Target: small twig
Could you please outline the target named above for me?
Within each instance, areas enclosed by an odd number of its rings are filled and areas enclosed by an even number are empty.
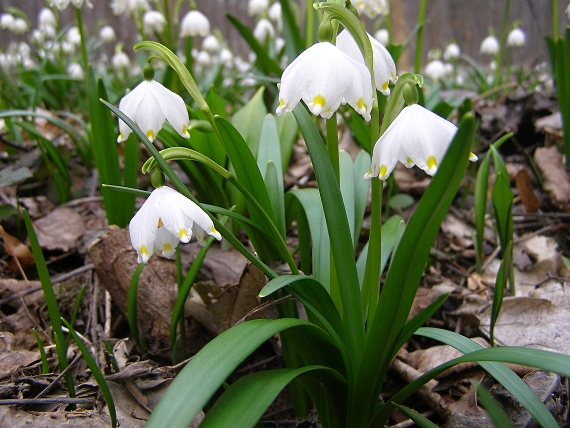
[[[95,405],[96,403],[95,399],[85,398],[79,398],[57,397],[52,398],[39,398],[27,399],[0,399],[0,405],[25,405],[48,404],[86,404]]]
[[[81,353],[78,352],[72,361],[49,385],[37,395],[33,398],[35,399],[39,399],[49,392],[70,369],[78,362],[81,357]]]
[[[87,197],[75,199],[64,204],[61,205],[67,207],[72,207],[83,204],[84,203],[101,202],[102,200],[102,196],[90,196],[88,197]]]
[[[107,338],[111,337],[111,305],[112,307],[111,300],[111,295],[108,290],[105,290],[105,316],[104,329],[105,337]]]
[[[481,269],[483,271],[487,270],[486,269],[490,264],[497,256],[499,253],[501,249],[500,246],[494,249],[494,250],[485,261]]]
[[[288,295],[283,297],[260,305],[253,309],[243,317],[234,324],[236,325],[242,323],[250,316],[257,312],[273,306],[288,300],[290,299],[294,299],[293,295]]]
[[[406,428],[416,426],[414,422],[410,419],[407,419],[389,427],[390,428]],[[421,415],[427,418],[431,417],[436,413],[431,410],[428,410],[428,411],[421,413]]]
[[[548,225],[550,226],[546,226],[520,238],[514,239],[514,244],[517,244],[525,241],[533,237],[545,232],[551,231],[553,225]]]
[[[570,283],[570,278],[566,278],[552,275],[550,273],[546,272],[547,277],[548,278],[536,284],[534,284],[534,287],[537,288],[546,283],[552,280],[556,280],[558,281]]]

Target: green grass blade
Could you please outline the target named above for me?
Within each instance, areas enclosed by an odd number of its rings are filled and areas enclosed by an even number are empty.
[[[475,216],[476,238],[475,242],[477,271],[481,273],[483,261],[483,249],[487,196],[488,182],[490,167],[490,157],[488,152],[487,154],[480,164],[477,173],[474,194],[474,210]]]
[[[35,328],[32,328],[32,332],[37,343],[40,354],[42,364],[41,365],[41,373],[43,374],[47,374],[49,370],[49,366],[45,349],[40,337]]]
[[[262,416],[265,411],[275,399],[279,393],[284,388],[294,379],[309,372],[320,381],[324,380],[333,391],[342,385],[342,379],[335,371],[323,366],[308,366],[296,369],[281,369],[250,374],[241,378],[228,388],[209,411],[200,426],[202,428],[251,428]]]
[[[408,407],[400,405],[395,405],[399,410],[407,416],[417,425],[421,428],[438,428],[438,426],[422,415],[416,411]]]
[[[506,428],[513,428],[512,424],[497,402],[493,399],[489,392],[480,384],[477,387],[477,394],[480,402],[488,413],[495,427]]]
[[[62,371],[68,366],[67,359],[67,350],[63,333],[60,314],[57,302],[45,260],[36,234],[31,220],[26,210],[24,208],[22,212],[26,226],[28,237],[36,265],[46,303],[55,341],[59,367]],[[70,397],[75,397],[75,388],[71,372],[68,371],[65,376],[66,384]]]
[[[83,357],[97,383],[106,402],[108,408],[111,421],[111,426],[115,428],[117,425],[116,411],[113,398],[110,390],[102,373],[93,357],[79,336],[70,324],[65,319],[61,319],[68,329]]]
[[[176,428],[185,428],[189,426],[198,412],[207,404],[211,397],[240,363],[264,342],[278,332],[292,327],[319,328],[313,325],[297,319],[279,319],[275,320],[254,320],[239,324],[227,330],[208,343],[182,370],[176,377],[154,410],[147,424],[147,428],[163,427]]]
[[[264,101],[264,87],[260,87],[249,101],[242,107],[234,113],[231,119],[231,123],[238,131],[247,144],[254,157],[257,158],[262,130],[264,121],[260,118],[265,118],[267,114],[267,110]]]
[[[279,0],[281,5],[283,25],[283,33],[285,41],[285,53],[287,57],[291,61],[299,55],[304,49],[304,42],[299,28],[295,20],[291,6],[291,2],[284,0]]]
[[[455,136],[449,147],[440,167],[420,201],[406,229],[390,265],[375,315],[369,326],[366,345],[357,381],[355,402],[360,404],[369,403],[369,411],[373,412],[373,403],[377,400],[383,381],[411,307],[431,248],[439,227],[451,204],[464,177],[474,136],[475,120],[473,114],[467,114],[463,119]],[[355,411],[353,415],[363,421],[368,420],[371,415],[363,414],[359,416]]]

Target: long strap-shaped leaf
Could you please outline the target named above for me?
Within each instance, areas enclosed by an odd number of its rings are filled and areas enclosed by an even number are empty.
[[[280,331],[295,327],[299,328],[318,329],[315,325],[296,319],[289,319],[285,318],[276,320],[254,320],[239,324],[224,332],[207,344],[184,368],[176,377],[154,410],[146,426],[150,428],[156,427],[183,428],[188,427],[198,412],[203,408],[220,386],[239,364],[265,341]]]
[[[382,407],[370,427],[382,427],[393,409],[393,403],[399,403],[428,381],[449,368],[464,362],[477,362],[511,392],[538,422],[543,427],[556,428],[558,425],[553,417],[529,386],[516,375],[513,371],[502,363],[509,362],[555,372],[567,377],[570,373],[570,356],[542,350],[518,347],[500,347],[483,349],[480,345],[458,334],[434,328],[422,328],[417,331],[417,334],[445,342],[466,354],[460,357],[443,364],[429,371],[398,392],[389,403]]]
[[[293,111],[296,119],[300,127],[311,158],[321,197],[329,236],[336,237],[331,242],[331,250],[336,270],[343,307],[343,323],[345,328],[347,344],[353,365],[358,364],[364,343],[364,322],[360,298],[360,290],[350,229],[342,197],[334,171],[319,133],[307,110],[303,105],[299,104]]]
[[[332,369],[321,366],[308,366],[297,369],[281,369],[256,373],[245,376],[236,381],[220,398],[211,409],[199,427],[204,428],[251,428],[260,418],[282,389],[294,379],[299,376],[310,374],[325,382],[333,394],[335,390],[343,387],[342,377]]]
[[[422,275],[429,252],[441,223],[458,190],[466,170],[475,128],[475,122],[473,114],[466,114],[437,172],[420,201],[406,229],[390,266],[375,315],[369,327],[365,349],[361,367],[357,380],[355,402],[362,406],[368,403],[368,409],[353,412],[352,426],[363,426],[371,416],[381,389],[385,374],[392,358],[394,350],[408,315]]]

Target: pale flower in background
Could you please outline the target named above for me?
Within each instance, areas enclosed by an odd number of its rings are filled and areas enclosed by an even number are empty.
[[[130,59],[126,53],[121,50],[123,49],[116,49],[111,59],[111,61],[113,68],[117,71],[121,71],[126,69],[130,67],[131,63]]]
[[[387,46],[389,43],[389,33],[387,29],[383,28],[381,29],[380,29],[374,33],[374,38],[380,42],[383,46]]]
[[[12,25],[11,29],[14,33],[18,34],[22,34],[26,32],[29,28],[28,22],[22,18],[16,17]]]
[[[89,0],[71,0],[71,3],[77,8],[81,8],[84,3],[90,8],[93,8],[93,6],[90,2]]]
[[[404,108],[376,143],[373,150],[371,170],[365,174],[364,179],[368,180],[375,176],[385,181],[393,170],[398,161],[409,168],[416,165],[430,175],[434,175],[442,159],[457,130],[455,125],[416,103]],[[470,160],[474,162],[478,158],[471,153]]]
[[[211,218],[199,207],[193,202],[170,187],[163,186],[154,190],[130,222],[129,231],[131,242],[138,255],[138,263],[147,263],[155,248],[159,249],[164,257],[171,258],[179,242],[188,243],[194,234],[201,246],[205,244],[205,232],[221,241],[221,235],[215,228]]]
[[[11,30],[15,20],[14,16],[9,13],[4,13],[0,14],[0,28],[4,29]]]
[[[119,109],[128,117],[140,127],[150,141],[153,141],[166,119],[182,137],[189,138],[190,134],[188,133],[189,117],[184,101],[179,95],[171,91],[155,80],[145,80],[122,98],[119,104]],[[119,118],[119,129],[120,133],[117,142],[121,142],[126,140],[131,132],[131,129]]]
[[[115,15],[120,15],[126,13],[129,15],[134,15],[140,10],[146,10],[150,9],[150,4],[149,6],[148,0],[111,0],[110,6],[112,10]]]
[[[70,4],[70,0],[52,0],[50,5],[55,7],[60,11],[65,9]]]
[[[220,44],[218,40],[215,35],[209,34],[211,35],[206,36],[202,42],[202,49],[206,51],[211,53],[215,53],[219,51],[220,47]]]
[[[66,31],[65,36],[66,41],[71,44],[75,46],[79,46],[81,43],[81,36],[78,27],[74,26],[72,26]]]
[[[370,113],[372,105],[372,91],[370,73],[364,65],[352,59],[338,48],[330,43],[323,42],[315,44],[303,52],[284,70],[279,90],[279,104],[276,110],[277,115],[282,115],[293,110],[301,99],[305,102],[312,113],[327,119],[331,117],[342,103],[346,102],[351,106],[368,121],[370,120]]]
[[[210,54],[206,51],[203,50],[198,52],[195,58],[197,64],[203,67],[208,67],[212,64],[212,60]]]
[[[387,15],[389,12],[389,5],[387,0],[358,0],[352,3],[356,6],[359,13],[364,13],[370,18],[374,18],[380,15]]]
[[[508,33],[507,40],[507,46],[512,47],[521,47],[525,45],[526,41],[526,36],[523,30],[519,28],[514,28]]]
[[[567,15],[569,20],[570,20],[570,4],[568,4],[567,9],[566,7],[565,11]]]
[[[191,10],[184,16],[181,22],[180,27],[180,37],[195,36],[200,36],[204,37],[210,33],[210,24],[208,18],[202,13],[196,10]]]
[[[158,11],[154,10],[149,10],[143,13],[143,22],[144,34],[151,35],[155,33],[160,33],[163,31],[166,24],[166,20],[162,13]]]
[[[116,34],[114,28],[109,25],[104,25],[99,29],[98,34],[101,41],[107,43],[115,40],[116,38]]]
[[[223,48],[220,52],[219,59],[222,64],[226,67],[229,68],[233,66],[233,61],[234,57],[232,53],[229,49]]]
[[[455,43],[449,43],[443,53],[443,59],[446,61],[454,61],[458,59],[461,54],[461,50],[459,46]]]
[[[275,30],[273,26],[269,20],[262,18],[257,23],[253,30],[253,34],[257,41],[261,43],[265,43],[268,38],[273,38],[275,34]]]
[[[369,39],[373,50],[373,68],[376,88],[385,95],[390,95],[389,82],[396,82],[397,78],[395,63],[387,49],[379,42],[369,34],[367,33]],[[342,31],[337,37],[337,47],[354,60],[364,65],[364,59],[360,50],[356,42],[348,31]]]
[[[277,24],[278,23],[282,20],[282,8],[280,3],[279,2],[275,2],[269,7],[268,12],[269,19],[270,19]]]
[[[257,16],[265,14],[268,8],[269,4],[269,0],[249,0],[248,3],[248,14],[251,16]]]
[[[488,35],[482,42],[480,46],[480,53],[483,54],[491,55],[495,55],[498,53],[499,49],[499,43],[498,39],[494,36],[492,35]]]
[[[56,18],[54,14],[51,9],[44,7],[42,8],[41,8],[38,14],[38,27],[43,30],[46,27],[55,27],[56,25]]]
[[[444,64],[441,60],[434,60],[429,62],[426,66],[424,71],[427,77],[433,80],[440,80],[446,76],[447,74],[446,68]]]
[[[75,79],[83,79],[84,77],[84,73],[83,69],[80,64],[73,62],[67,66],[66,70],[67,72],[70,76],[71,77]]]

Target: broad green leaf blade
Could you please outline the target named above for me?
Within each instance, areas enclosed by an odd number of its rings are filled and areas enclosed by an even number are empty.
[[[275,117],[278,129],[281,148],[282,172],[285,173],[289,164],[294,143],[295,143],[298,131],[297,123],[292,113],[289,112],[282,116]]]
[[[329,236],[336,236],[331,242],[331,250],[337,276],[338,283],[342,285],[340,292],[343,305],[343,318],[346,331],[346,337],[353,343],[347,344],[354,362],[359,361],[364,342],[364,322],[360,298],[360,293],[351,235],[346,213],[335,174],[324,145],[319,133],[305,106],[299,104],[293,111],[304,137],[313,165],[322,201]]]
[[[319,380],[324,382],[333,391],[338,388],[342,388],[343,382],[341,376],[332,369],[321,366],[308,366],[303,368],[293,369],[280,369],[250,374],[241,378],[228,388],[207,414],[205,420],[200,424],[200,428],[252,428],[260,418],[282,389],[294,379],[309,372]]]
[[[432,245],[441,223],[449,208],[457,192],[464,177],[473,140],[475,127],[475,120],[473,114],[466,114],[437,172],[420,201],[406,229],[390,265],[375,315],[369,326],[361,370],[359,371],[356,389],[356,402],[370,406],[368,411],[373,412],[373,403],[377,400],[383,381],[411,307]],[[370,415],[360,415],[354,414],[355,418],[360,421],[369,420]]]
[[[220,386],[239,364],[264,342],[278,332],[294,327],[313,328],[319,328],[312,324],[296,319],[280,319],[276,320],[254,320],[239,324],[222,333],[206,345],[182,370],[176,377],[154,410],[146,426],[150,428],[156,427],[183,428],[188,427],[196,415],[207,403]]]
[[[354,239],[356,234],[355,227],[356,218],[355,197],[355,181],[354,166],[350,155],[345,151],[341,150],[339,153],[340,181],[340,188],[345,208],[351,234]],[[365,181],[361,177],[357,177],[358,182]],[[353,248],[356,244],[356,240],[353,240]]]
[[[498,359],[499,362],[488,362],[492,360],[478,360],[480,365],[492,376],[508,390],[509,390],[542,427],[555,428],[558,426],[554,418],[542,402],[525,382],[502,362],[511,362],[511,359],[505,357],[504,360]],[[451,332],[439,329],[422,327],[415,334],[434,339],[445,343],[466,354],[466,355],[483,349],[481,345],[461,335]],[[417,387],[406,388],[401,397],[409,396]],[[549,370],[555,372],[560,372],[556,366],[558,362],[554,362]],[[524,364],[533,367],[542,368],[537,361],[533,361],[532,364]],[[526,349],[528,348],[493,348],[499,350],[504,350],[507,354],[510,349]],[[556,360],[557,354],[551,353],[545,354],[552,359]],[[387,409],[382,409],[380,413],[384,414],[387,418],[389,414]],[[569,356],[559,356],[568,363]],[[563,367],[561,366],[560,370],[569,370],[570,366]],[[533,352],[536,350],[528,349],[528,350]],[[520,353],[525,351],[516,351]]]
[[[484,233],[487,198],[488,181],[490,168],[490,157],[488,153],[481,162],[477,173],[474,194],[474,210],[475,216],[476,238],[475,243],[477,266],[478,272],[481,272],[482,266],[483,251]]]
[[[249,147],[252,154],[257,158],[263,123],[262,118],[266,117],[267,111],[263,99],[264,91],[264,87],[260,87],[252,98],[246,104],[233,114],[231,121],[232,125],[236,128]]]
[[[281,5],[283,25],[283,33],[285,41],[285,53],[291,62],[304,50],[304,44],[300,30],[295,20],[295,18],[291,9],[291,2],[287,0],[279,0]]]
[[[371,163],[371,157],[366,151],[361,150],[354,161],[354,172],[355,194],[355,220],[354,239],[355,247],[360,235],[362,223],[366,209],[370,186],[370,183],[362,179],[364,175],[370,167]]]

